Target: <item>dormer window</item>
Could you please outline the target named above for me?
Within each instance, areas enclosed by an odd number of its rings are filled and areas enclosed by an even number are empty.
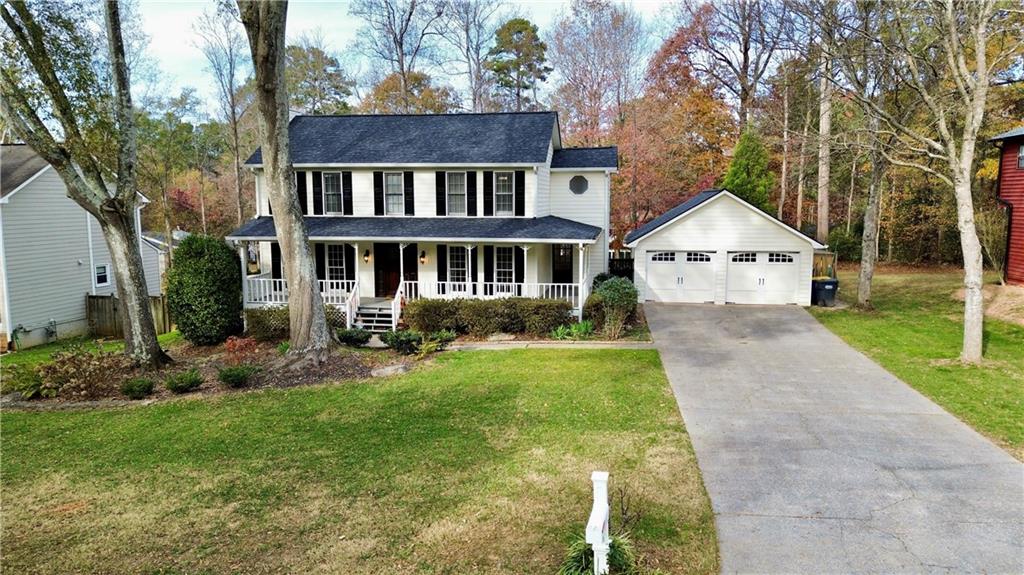
[[[447,214],[455,216],[465,216],[467,212],[466,172],[449,172],[446,174],[447,182]]]
[[[494,172],[495,183],[494,187],[495,205],[495,215],[499,217],[510,217],[514,215],[514,172]]]

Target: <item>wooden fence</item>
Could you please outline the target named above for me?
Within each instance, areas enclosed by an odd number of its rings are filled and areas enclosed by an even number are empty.
[[[835,278],[835,253],[829,252],[814,252],[812,277],[830,277]]]
[[[87,317],[90,335],[94,337],[104,337],[123,338],[123,329],[119,312],[119,301],[114,295],[104,296],[86,295]],[[172,324],[167,303],[166,296],[149,296],[149,302],[157,333],[162,334],[171,331]]]

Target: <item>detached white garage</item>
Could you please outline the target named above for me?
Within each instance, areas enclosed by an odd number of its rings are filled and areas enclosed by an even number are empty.
[[[634,279],[641,301],[680,302],[688,303],[785,304],[810,305],[811,279],[814,250],[826,247],[725,190],[706,190],[625,236],[625,244],[634,251]]]

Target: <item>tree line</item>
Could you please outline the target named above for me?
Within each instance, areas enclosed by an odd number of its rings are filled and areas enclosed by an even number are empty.
[[[572,0],[545,31],[503,0],[353,0],[348,11],[361,28],[348,53],[359,54],[368,69],[361,74],[316,31],[288,43],[285,28],[287,3],[215,2],[193,26],[218,103],[211,111],[190,88],[170,97],[139,88],[158,73],[146,58],[137,7],[130,2],[99,4],[70,0],[36,3],[6,0],[0,8],[4,23],[2,119],[5,134],[31,144],[65,179],[71,196],[99,219],[110,246],[129,318],[127,348],[140,362],[160,361],[163,356],[146,326],[145,307],[131,304],[141,284],[140,265],[126,250],[135,232],[125,227],[137,199],[129,190],[142,190],[155,204],[145,211],[145,227],[170,233],[176,228],[222,236],[253,213],[253,183],[242,166],[249,152],[263,145],[269,197],[282,242],[283,268],[290,287],[293,351],[316,359],[330,346],[287,159],[287,122],[290,113],[426,113],[559,110],[566,146],[618,145],[621,163],[612,188],[613,240],[702,189],[720,184],[862,264],[857,300],[867,308],[875,260],[958,263],[964,266],[966,293],[963,360],[976,362],[981,356],[981,283],[984,258],[999,263],[999,214],[992,198],[997,153],[984,139],[1019,123],[1024,111],[1021,0],[860,1],[807,0],[686,2],[665,9],[661,35],[630,6],[605,0]]]

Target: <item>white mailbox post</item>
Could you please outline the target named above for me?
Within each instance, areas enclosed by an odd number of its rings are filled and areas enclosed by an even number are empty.
[[[609,572],[608,563],[608,556],[610,545],[609,525],[610,511],[607,488],[609,473],[602,471],[594,471],[592,475],[593,491],[593,507],[587,525],[585,535],[585,541],[592,546],[594,557],[594,575],[605,575]]]

